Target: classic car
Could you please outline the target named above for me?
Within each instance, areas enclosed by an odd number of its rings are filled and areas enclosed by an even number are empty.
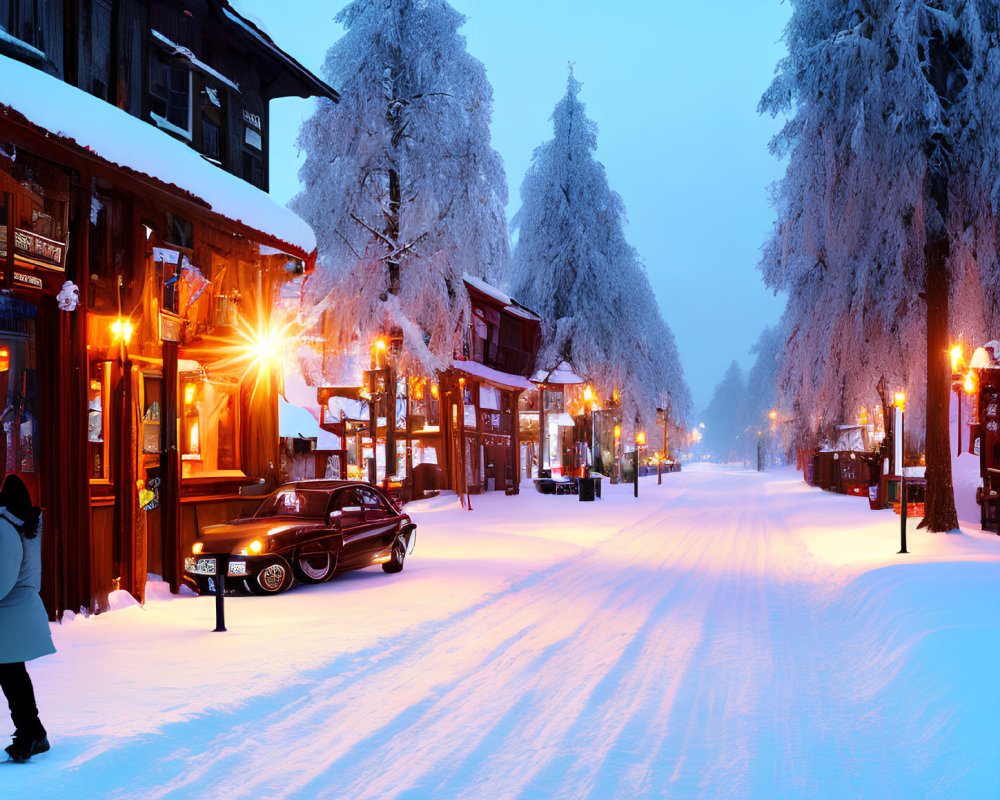
[[[304,480],[281,485],[265,499],[253,516],[205,527],[185,561],[184,573],[200,593],[215,592],[218,569],[226,566],[225,592],[246,588],[254,594],[277,594],[289,588],[295,578],[304,583],[322,583],[336,574],[380,564],[387,574],[402,571],[406,557],[412,553],[416,539],[416,525],[379,489],[360,481]]]

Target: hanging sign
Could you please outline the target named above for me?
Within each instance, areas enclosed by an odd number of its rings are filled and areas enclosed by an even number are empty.
[[[37,289],[43,289],[43,282],[40,277],[16,271],[13,271],[12,278],[14,283]]]
[[[63,261],[66,245],[62,242],[45,237],[30,231],[14,228],[14,250],[31,263],[50,268],[63,269]]]

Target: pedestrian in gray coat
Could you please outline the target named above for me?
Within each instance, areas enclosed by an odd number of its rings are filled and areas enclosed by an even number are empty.
[[[48,617],[40,597],[41,569],[39,525],[40,509],[32,504],[27,487],[19,477],[11,474],[6,477],[0,490],[0,685],[8,702],[15,731],[12,744],[5,749],[8,755],[14,762],[25,762],[32,756],[50,750],[46,732],[40,721],[32,684],[24,662],[55,652],[50,633]]]

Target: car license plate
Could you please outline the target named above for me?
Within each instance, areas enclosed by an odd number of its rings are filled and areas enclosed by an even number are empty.
[[[185,561],[185,570],[193,574],[212,575],[216,574],[217,564],[215,558],[187,558]]]
[[[231,576],[243,576],[247,575],[247,564],[243,561],[234,561],[229,564],[228,574]]]

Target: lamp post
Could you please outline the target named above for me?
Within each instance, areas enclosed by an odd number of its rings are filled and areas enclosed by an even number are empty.
[[[593,413],[595,396],[591,385],[587,384],[583,391],[584,414],[589,414],[588,456],[584,466],[588,477],[591,470],[595,463],[593,448],[594,438],[594,417]]]
[[[900,410],[900,424],[898,433],[900,445],[900,461],[899,465],[900,475],[900,502],[901,524],[900,528],[901,544],[901,549],[898,554],[907,554],[906,539],[907,499],[906,494],[904,426],[905,394],[902,390],[894,393],[894,406]]]
[[[952,367],[952,383],[953,389],[956,395],[957,407],[957,455],[962,455],[962,392],[964,381],[964,376],[960,373],[960,369],[962,360],[962,349],[960,345],[955,345],[950,352]]]
[[[614,455],[615,461],[615,473],[614,482],[620,482],[621,478],[621,426],[617,424],[613,428],[614,440],[614,445],[615,451]]]
[[[657,423],[662,426],[662,451],[657,460],[657,484],[662,485],[662,461],[666,453],[666,417],[663,408],[657,407]]]
[[[645,431],[638,431],[635,436],[636,447],[634,453],[634,497],[638,498],[639,456],[639,451],[641,447],[645,446],[646,440]]]

